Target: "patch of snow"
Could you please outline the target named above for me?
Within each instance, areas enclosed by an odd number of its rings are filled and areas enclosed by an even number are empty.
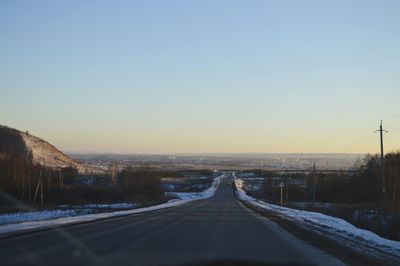
[[[358,228],[342,219],[319,213],[288,208],[264,202],[256,199],[247,195],[243,189],[243,181],[235,176],[234,175],[234,180],[237,190],[237,194],[238,198],[251,204],[269,211],[284,217],[288,217],[296,223],[331,238],[332,239],[341,241],[345,240],[349,243],[349,247],[368,252],[372,255],[375,253],[383,252],[400,260],[400,242],[386,239],[379,236],[372,232]],[[369,250],[365,250],[366,247]]]

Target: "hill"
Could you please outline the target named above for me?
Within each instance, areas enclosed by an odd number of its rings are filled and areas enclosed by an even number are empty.
[[[78,170],[78,172],[83,174],[98,173],[102,173],[103,170],[87,164],[76,161],[63,153],[54,146],[41,138],[34,136],[26,132],[4,126],[0,126],[0,158],[12,153],[22,156],[31,157],[33,163],[54,169],[72,167]]]

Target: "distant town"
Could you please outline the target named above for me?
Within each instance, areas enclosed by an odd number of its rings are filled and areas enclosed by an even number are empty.
[[[245,170],[252,169],[267,169],[273,171],[296,170],[311,170],[314,163],[317,170],[350,170],[355,169],[361,165],[364,154],[334,154],[328,153],[324,154],[294,153],[282,153],[242,154],[197,154],[157,155],[144,155],[138,154],[134,155],[112,154],[77,154],[71,153],[67,154],[72,158],[104,169],[108,169],[113,165],[117,163],[119,168],[123,168],[127,166],[136,167],[144,167],[157,168],[165,170],[188,169],[209,169],[222,170],[241,169]]]

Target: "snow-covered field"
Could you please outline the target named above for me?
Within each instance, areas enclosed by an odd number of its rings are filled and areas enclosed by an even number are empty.
[[[96,220],[133,214],[151,211],[178,206],[195,200],[204,199],[213,196],[218,187],[220,180],[224,175],[223,174],[214,179],[212,185],[204,191],[199,193],[179,193],[175,195],[178,199],[171,200],[166,203],[158,205],[142,208],[127,210],[122,210],[111,212],[84,214],[78,212],[80,211],[87,210],[88,206],[97,207],[103,207],[100,205],[86,205],[87,209],[75,210],[67,210],[45,211],[23,213],[19,213],[0,215],[0,234],[3,234],[28,230],[68,224],[74,223],[85,222]],[[128,205],[120,205],[117,207],[125,207]],[[105,206],[110,208],[110,205]]]
[[[400,262],[400,242],[389,240],[381,237],[370,231],[360,229],[342,219],[337,218],[319,213],[299,210],[287,208],[261,201],[247,195],[243,189],[243,181],[238,178],[234,179],[237,190],[237,195],[239,199],[246,201],[254,206],[259,207],[291,220],[304,228],[323,235],[359,252],[376,257],[382,258],[382,256],[386,257],[391,261],[395,261]]]

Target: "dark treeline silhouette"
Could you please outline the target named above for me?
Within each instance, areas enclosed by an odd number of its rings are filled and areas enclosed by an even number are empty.
[[[6,126],[0,125],[0,155],[9,154],[17,154],[23,156],[27,156],[28,151],[20,133],[18,130],[10,128]]]
[[[52,169],[38,164],[33,163],[31,152],[27,150],[19,131],[4,126],[0,126],[0,207],[7,210],[24,209],[41,206],[43,202],[47,206],[54,204],[74,204],[97,203],[105,203],[121,201],[134,201],[144,205],[162,201],[164,200],[164,192],[161,183],[161,177],[180,176],[180,173],[170,172],[162,172],[145,169],[134,170],[130,168],[126,168],[119,173],[116,182],[112,181],[111,174],[97,175],[91,175],[87,177],[94,181],[101,180],[88,185],[78,181],[84,177],[79,174],[75,168]]]
[[[1,152],[0,165],[0,205],[12,208],[19,208],[22,206],[29,206],[33,207],[42,203],[44,198],[45,203],[58,203],[62,202],[63,194],[67,194],[69,190],[73,187],[74,179],[78,174],[77,170],[73,168],[51,169],[37,164],[33,164],[29,151],[26,155],[17,154],[13,152]],[[72,193],[70,197],[72,200]]]
[[[164,194],[164,191],[162,185],[161,178],[166,176],[166,172],[159,172],[140,170],[142,169],[136,170],[130,167],[127,167],[119,173],[118,178],[118,185],[121,189],[121,193],[122,193],[128,197],[131,195],[145,195],[150,197],[157,198]]]
[[[301,173],[277,173],[269,171],[257,170],[258,175],[266,177],[264,184],[264,197],[270,200],[275,200],[279,199],[280,191],[276,184],[276,180],[282,180],[285,184],[289,186],[290,195],[290,199],[294,201],[311,201],[315,183],[315,195],[316,201],[322,202],[345,203],[384,203],[391,206],[400,207],[400,152],[393,152],[385,155],[385,173],[386,193],[382,194],[382,182],[380,174],[380,159],[378,155],[367,155],[362,164],[356,172],[344,172],[330,173],[319,172]],[[302,179],[305,183],[301,186],[292,181]]]
[[[330,215],[342,218],[357,226],[374,232],[384,237],[396,240],[400,240],[400,152],[392,152],[385,155],[384,160],[385,174],[386,194],[382,193],[382,182],[380,174],[380,157],[377,155],[367,155],[364,159],[362,164],[356,172],[350,172],[326,173],[320,172],[279,174],[274,172],[262,171],[258,173],[265,177],[263,188],[260,195],[254,195],[275,203],[279,203],[280,199],[280,189],[277,184],[284,181],[285,185],[283,192],[284,205],[291,207],[320,212]],[[312,203],[313,197],[314,183],[315,185],[315,203]]]
[[[386,205],[395,207],[396,208],[400,207],[400,152],[393,152],[385,155],[384,162],[385,175],[386,193],[382,194],[382,182],[380,174],[380,158],[376,155],[368,155],[364,158],[364,162],[356,174],[350,174],[341,173],[336,175],[328,174],[315,174],[316,184],[316,197],[318,201],[349,203],[377,203],[381,202]]]
[[[135,201],[145,205],[154,202],[162,201],[164,192],[161,183],[162,173],[152,171],[140,170],[135,170],[128,168],[119,173],[117,182],[113,184],[110,176],[105,175],[101,176],[90,176],[94,179],[107,180],[96,184],[88,185],[77,182],[81,177],[74,168],[65,168],[56,170],[33,164],[29,158],[11,154],[2,154],[4,155],[0,160],[0,205],[8,207],[11,209],[18,209],[23,205],[32,207],[36,207],[40,206],[43,194],[45,205],[58,204],[74,204],[97,203],[106,203],[122,201]]]

